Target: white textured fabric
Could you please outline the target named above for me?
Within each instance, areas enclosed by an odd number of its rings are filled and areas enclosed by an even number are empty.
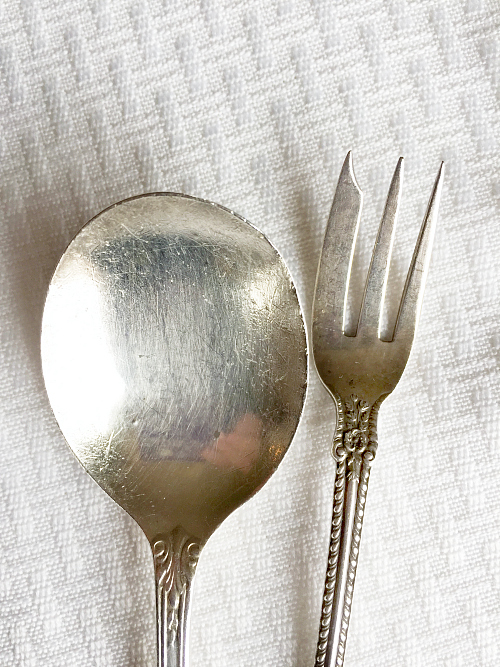
[[[155,660],[153,573],[148,545],[136,525],[87,476],[67,448],[50,411],[40,371],[39,332],[45,291],[56,263],[71,238],[91,216],[120,199],[151,190],[178,191],[216,201],[244,215],[278,247],[291,269],[308,321],[320,247],[338,173],[347,150],[352,148],[357,178],[365,194],[359,265],[366,265],[391,175],[400,154],[407,158],[406,184],[395,259],[400,285],[440,160],[446,160],[447,173],[434,254],[416,343],[403,380],[381,409],[378,452],[372,472],[345,667],[495,667],[500,664],[499,270],[500,266],[500,4],[495,0],[268,0],[2,0],[0,7],[0,364],[1,421],[0,488],[0,667],[153,667]],[[260,493],[224,523],[202,553],[193,594],[191,651],[192,667],[313,667],[326,559],[334,468],[330,453],[334,408],[311,368],[308,398],[298,433],[279,471]]]

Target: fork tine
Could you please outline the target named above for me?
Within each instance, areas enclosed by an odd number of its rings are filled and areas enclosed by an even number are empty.
[[[408,273],[400,305],[394,332],[392,339],[399,341],[403,340],[410,345],[413,339],[420,311],[430,260],[442,188],[444,169],[444,163],[441,163],[417,242]]]
[[[379,335],[381,310],[384,302],[395,231],[402,191],[404,168],[404,160],[401,156],[398,161],[390,186],[384,211],[379,228],[366,281],[365,290],[358,325],[358,332]]]
[[[353,169],[350,150],[345,159],[339,178],[327,226],[323,248],[317,276],[314,312],[315,323],[322,324],[316,330],[324,330],[325,326],[330,331],[344,331],[344,315],[356,239],[358,231],[363,199],[362,193],[356,181]],[[318,289],[319,285],[328,286],[324,289]]]

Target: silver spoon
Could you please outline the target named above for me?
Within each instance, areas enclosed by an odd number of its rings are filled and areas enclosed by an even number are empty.
[[[185,667],[187,663],[189,590],[201,549],[220,523],[264,484],[286,453],[298,423],[305,395],[307,360],[305,335],[302,317],[292,280],[279,254],[259,231],[231,211],[205,201],[175,194],[151,194],[130,199],[106,209],[85,226],[65,252],[52,278],[45,306],[42,329],[42,363],[47,392],[58,423],[71,449],[94,480],[137,521],[151,543],[156,577],[159,667]]]

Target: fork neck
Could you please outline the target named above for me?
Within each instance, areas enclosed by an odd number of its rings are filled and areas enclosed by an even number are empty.
[[[339,463],[345,461],[349,472],[349,476],[360,479],[362,461],[370,462],[374,459],[377,448],[377,440],[376,423],[379,408],[383,398],[372,404],[354,393],[344,399],[335,395],[338,418],[332,453],[335,460]]]

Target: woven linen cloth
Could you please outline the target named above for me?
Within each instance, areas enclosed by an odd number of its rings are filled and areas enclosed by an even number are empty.
[[[309,325],[319,252],[339,170],[349,148],[365,199],[355,275],[365,271],[392,173],[400,154],[406,158],[405,185],[394,259],[393,295],[401,286],[441,159],[447,164],[439,224],[418,333],[406,373],[379,413],[379,447],[370,481],[345,667],[497,667],[500,663],[499,271],[500,267],[500,4],[495,0],[89,0],[2,0],[0,7],[0,432],[0,667],[154,667],[156,658],[153,571],[148,543],[135,523],[87,476],[66,445],[51,413],[41,374],[39,335],[45,294],[55,265],[70,240],[91,217],[116,201],[149,191],[181,192],[215,201],[248,218],[280,250],[291,271]],[[311,366],[308,395],[300,427],[284,461],[267,486],[225,522],[203,550],[195,579],[191,624],[191,667],[313,667],[327,554],[334,474],[331,446],[335,416],[333,405]]]

